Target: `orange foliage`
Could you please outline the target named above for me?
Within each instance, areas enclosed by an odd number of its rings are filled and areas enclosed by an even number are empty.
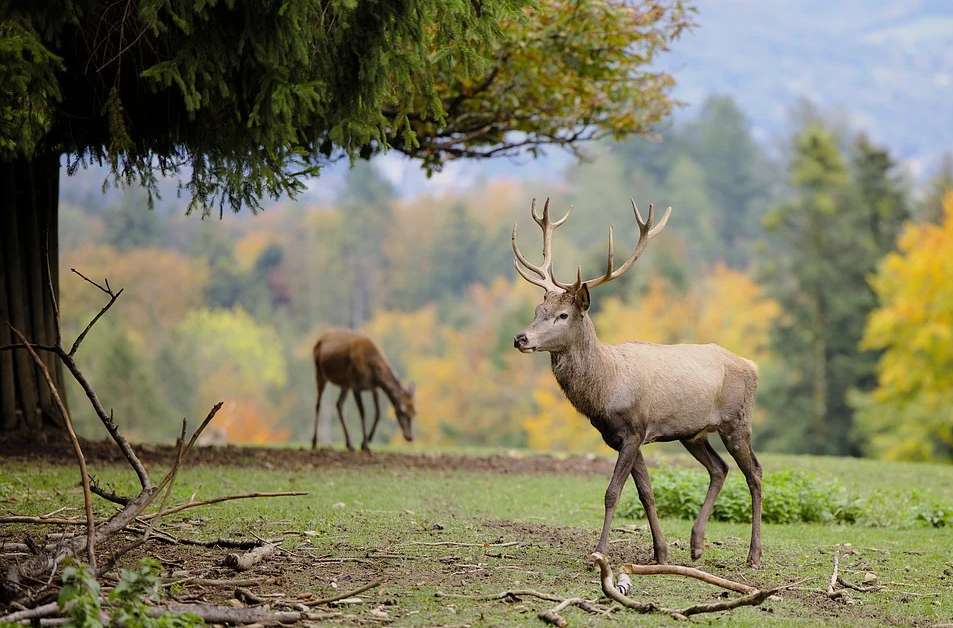
[[[62,268],[75,268],[94,281],[101,283],[108,277],[112,289],[126,288],[123,294],[113,307],[113,316],[135,322],[134,327],[147,335],[159,331],[168,331],[184,318],[190,309],[202,305],[204,298],[204,291],[209,279],[209,268],[204,260],[188,257],[171,250],[148,248],[120,252],[106,245],[92,245],[64,254],[61,264]],[[91,313],[98,311],[107,300],[102,293],[71,272],[61,272],[60,310],[82,320]]]
[[[614,344],[636,339],[655,343],[716,343],[727,349],[757,362],[768,359],[768,337],[772,322],[780,313],[779,304],[764,295],[763,289],[747,275],[718,264],[711,273],[686,294],[672,291],[660,278],[652,279],[646,293],[634,299],[635,304],[627,304],[617,298],[609,299],[594,320],[598,332],[602,341]]]
[[[223,429],[228,443],[246,444],[286,443],[291,433],[290,429],[282,427],[274,415],[267,417],[257,401],[250,399],[238,401],[230,400],[225,403],[212,423]]]

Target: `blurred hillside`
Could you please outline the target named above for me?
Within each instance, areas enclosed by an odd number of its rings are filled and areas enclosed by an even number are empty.
[[[953,3],[946,0],[845,0],[838,2],[815,0],[704,0],[699,3],[698,28],[682,39],[664,59],[665,66],[677,77],[676,96],[695,107],[709,92],[729,93],[749,115],[759,140],[775,139],[790,130],[789,105],[804,98],[825,109],[838,108],[853,128],[867,132],[876,142],[890,145],[900,158],[911,161],[916,168],[936,161],[941,153],[953,147],[953,19]]]

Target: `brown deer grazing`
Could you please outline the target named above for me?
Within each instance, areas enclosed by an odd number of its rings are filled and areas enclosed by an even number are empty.
[[[745,476],[752,498],[752,532],[747,564],[758,567],[762,554],[760,531],[762,504],[762,469],[750,445],[752,410],[755,400],[758,378],[757,365],[714,344],[700,345],[689,344],[663,345],[634,341],[612,346],[599,341],[589,314],[590,290],[620,276],[634,264],[649,242],[665,227],[671,207],[653,229],[653,205],[649,206],[648,221],[643,221],[635,202],[631,201],[641,235],[634,251],[620,268],[614,269],[613,235],[609,227],[608,267],[604,275],[582,282],[580,269],[573,284],[560,283],[552,274],[552,232],[567,220],[572,207],[560,221],[550,221],[548,198],[541,217],[537,215],[533,201],[532,216],[543,232],[543,264],[533,265],[519,251],[515,224],[512,236],[515,268],[524,279],[546,290],[542,303],[537,306],[533,322],[514,337],[514,346],[524,353],[549,351],[553,373],[569,401],[601,434],[607,445],[620,453],[605,495],[605,517],[597,551],[605,554],[615,508],[627,477],[632,474],[652,532],[655,560],[659,565],[667,562],[667,546],[661,531],[648,472],[640,447],[646,443],[678,440],[710,472],[710,485],[691,535],[692,559],[696,560],[703,551],[706,524],[729,468],[708,441],[707,433],[717,432]]]
[[[313,350],[316,371],[317,397],[315,427],[311,449],[317,449],[318,415],[325,386],[330,382],[340,387],[340,393],[336,405],[348,450],[354,451],[345,422],[343,407],[348,392],[352,390],[361,417],[362,437],[361,449],[370,452],[369,445],[375,434],[380,417],[380,406],[377,389],[382,389],[394,407],[399,425],[407,442],[413,441],[411,422],[415,414],[414,397],[415,386],[412,382],[405,390],[399,380],[380,347],[367,336],[349,330],[333,329],[320,334]],[[372,391],[375,415],[371,430],[367,432],[364,408],[360,394],[368,389]]]

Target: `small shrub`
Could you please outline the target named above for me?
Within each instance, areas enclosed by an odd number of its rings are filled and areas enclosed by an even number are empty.
[[[67,612],[66,628],[104,628],[103,617],[110,619],[107,625],[116,625],[125,628],[194,628],[206,625],[203,620],[194,614],[182,613],[167,613],[157,616],[149,616],[147,602],[159,602],[161,595],[161,582],[158,575],[161,566],[155,559],[147,557],[140,560],[137,569],[123,569],[120,574],[120,580],[104,601],[100,596],[100,587],[84,565],[75,561],[66,567],[62,576],[63,584],[58,600],[59,607],[63,609],[71,602],[75,602]]]
[[[803,470],[765,474],[762,484],[764,495],[762,514],[762,522],[784,524],[802,522],[854,524],[864,515],[864,506],[859,500],[851,498],[845,489],[836,483]],[[661,517],[672,517],[692,520],[696,518],[707,492],[708,475],[698,470],[680,467],[663,467],[652,471],[651,476],[657,509]],[[735,472],[730,475],[715,504],[712,514],[712,520],[738,523],[751,522],[750,494],[746,483],[740,473]],[[620,516],[632,518],[644,518],[644,511],[638,499],[630,499],[620,509]]]
[[[925,506],[922,506],[913,511],[913,521],[914,525],[938,528],[953,526],[953,507],[948,505],[933,504]]]

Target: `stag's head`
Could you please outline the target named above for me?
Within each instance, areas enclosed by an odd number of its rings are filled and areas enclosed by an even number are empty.
[[[543,232],[543,262],[538,266],[530,263],[520,251],[517,244],[517,225],[513,228],[512,241],[515,268],[525,280],[546,290],[543,300],[536,308],[534,320],[522,331],[514,337],[514,347],[524,353],[539,351],[561,352],[574,345],[592,329],[587,312],[590,305],[590,290],[619,277],[631,267],[642,253],[650,240],[663,229],[671,213],[671,206],[667,209],[659,223],[653,227],[654,207],[649,204],[648,220],[643,220],[634,199],[632,205],[640,233],[639,241],[631,255],[621,267],[614,269],[614,253],[613,230],[610,224],[607,271],[602,276],[586,281],[581,280],[581,266],[577,271],[576,281],[570,284],[560,282],[555,279],[552,268],[552,233],[567,220],[573,208],[569,208],[564,217],[555,222],[551,220],[549,212],[549,199],[545,201],[542,216],[536,215],[534,198],[531,210],[532,216]]]
[[[411,382],[406,389],[401,387],[396,404],[394,405],[398,423],[402,431],[405,440],[409,442],[413,441],[412,422],[416,412],[414,402],[415,384]]]

